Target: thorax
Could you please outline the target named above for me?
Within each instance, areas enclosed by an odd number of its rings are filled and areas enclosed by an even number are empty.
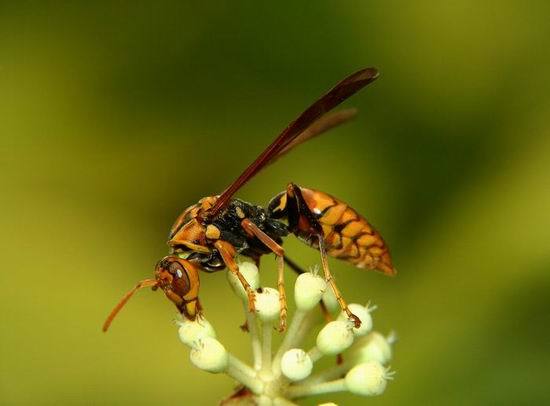
[[[287,226],[278,220],[270,218],[262,207],[237,199],[232,199],[226,208],[213,218],[208,218],[208,209],[213,206],[217,198],[216,196],[202,198],[198,203],[189,207],[178,217],[171,230],[168,244],[175,253],[186,253],[189,259],[200,262],[206,270],[216,270],[223,269],[224,265],[214,246],[215,241],[219,239],[226,241],[232,244],[240,254],[256,259],[260,256],[270,251],[257,239],[248,235],[241,226],[242,219],[248,218],[273,239],[279,243],[283,242],[281,238],[288,234]]]

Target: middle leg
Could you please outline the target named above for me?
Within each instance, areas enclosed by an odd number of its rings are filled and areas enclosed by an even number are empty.
[[[280,306],[280,316],[279,331],[283,332],[286,328],[287,310],[286,292],[284,282],[284,250],[281,246],[249,219],[242,219],[241,226],[249,236],[258,238],[261,242],[275,254],[277,258],[278,278],[278,286]]]

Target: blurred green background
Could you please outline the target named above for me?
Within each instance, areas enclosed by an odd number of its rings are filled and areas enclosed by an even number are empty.
[[[395,328],[400,338],[392,365],[398,374],[382,397],[367,400],[347,395],[319,397],[304,404],[333,400],[341,404],[406,405],[539,404],[550,403],[550,168],[550,2],[505,0],[445,2],[428,1],[206,2],[3,2],[0,6],[0,245],[2,252],[0,361],[0,404],[159,404],[213,404],[229,393],[234,385],[226,376],[209,375],[192,367],[171,323],[175,309],[160,293],[140,292],[105,336],[100,331],[101,322],[119,297],[138,280],[151,276],[155,262],[166,253],[167,230],[180,211],[203,196],[220,192],[292,118],[343,76],[364,66],[377,66],[381,79],[346,104],[361,109],[357,120],[294,151],[244,188],[239,197],[264,204],[290,181],[329,192],[352,204],[382,231],[391,248],[399,275],[395,278],[359,271],[335,260],[330,263],[348,301],[372,301],[379,305],[374,326],[385,333]],[[222,340],[236,354],[249,357],[248,338],[237,328],[243,317],[222,273],[202,276],[201,299]],[[319,262],[317,253],[289,237],[286,251],[307,266]]]

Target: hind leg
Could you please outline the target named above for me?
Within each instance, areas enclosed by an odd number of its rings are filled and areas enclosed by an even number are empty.
[[[359,328],[361,324],[361,320],[355,315],[351,312],[347,304],[338,288],[330,271],[328,264],[328,257],[326,252],[323,235],[318,235],[319,243],[319,249],[321,256],[321,260],[325,278],[326,282],[330,285],[339,304],[343,312],[345,312],[349,319],[353,321],[356,328]]]

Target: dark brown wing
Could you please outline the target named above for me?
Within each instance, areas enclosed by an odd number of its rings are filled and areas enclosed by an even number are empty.
[[[253,163],[249,165],[237,179],[220,195],[215,204],[209,212],[210,217],[216,215],[220,210],[224,208],[237,190],[241,187],[283,150],[287,147],[305,130],[313,123],[323,115],[328,112],[361,89],[373,81],[378,77],[378,71],[374,68],[366,68],[348,76],[304,111],[299,117],[289,124],[285,130],[259,155]]]
[[[332,113],[328,113],[324,115],[316,121],[314,122],[301,133],[291,142],[277,153],[266,165],[266,166],[271,164],[297,146],[311,139],[328,131],[333,128],[354,118],[357,113],[357,109],[351,108]]]

